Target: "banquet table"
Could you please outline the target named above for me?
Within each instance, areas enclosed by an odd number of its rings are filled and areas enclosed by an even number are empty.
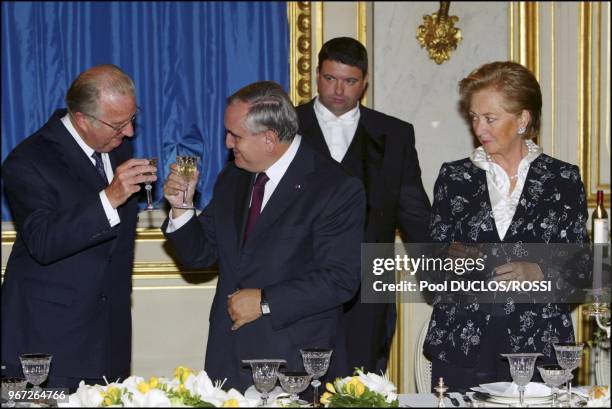
[[[411,393],[407,394],[399,394],[399,407],[431,407],[438,408],[438,397],[431,393]],[[472,400],[473,404],[471,405],[465,402],[460,393],[452,392],[447,394],[457,399],[459,406],[454,406],[449,398],[444,398],[445,408],[462,407],[511,407],[511,405],[506,404],[478,401]],[[536,404],[530,404],[529,407],[550,407],[550,403],[540,405]],[[467,395],[472,397],[473,392],[468,392]],[[574,400],[577,398],[573,397],[574,405],[578,402]]]

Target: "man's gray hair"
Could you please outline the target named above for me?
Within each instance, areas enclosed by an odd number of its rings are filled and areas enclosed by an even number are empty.
[[[227,98],[227,104],[228,106],[237,101],[243,102],[249,104],[249,108],[246,119],[245,125],[249,131],[256,134],[270,130],[276,133],[279,140],[284,143],[290,143],[298,131],[298,119],[297,114],[287,94],[279,84],[271,81],[260,81],[248,85],[242,88]]]

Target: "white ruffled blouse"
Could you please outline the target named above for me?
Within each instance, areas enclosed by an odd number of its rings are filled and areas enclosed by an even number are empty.
[[[475,149],[470,156],[470,159],[474,165],[486,172],[488,191],[497,230],[501,240],[505,237],[506,232],[510,225],[517,207],[527,176],[531,162],[537,158],[543,151],[543,149],[530,140],[524,140],[529,152],[520,162],[517,173],[517,181],[514,190],[510,193],[511,180],[501,166],[493,162],[481,146]]]

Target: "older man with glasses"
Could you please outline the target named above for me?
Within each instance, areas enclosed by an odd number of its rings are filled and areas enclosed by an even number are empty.
[[[137,195],[142,183],[156,181],[156,169],[145,159],[132,158],[131,138],[134,134],[134,122],[137,111],[134,83],[122,70],[112,65],[100,65],[83,72],[73,82],[66,95],[67,109],[56,111],[45,125],[18,145],[8,156],[2,167],[2,177],[18,233],[7,266],[2,289],[2,362],[8,376],[21,376],[19,354],[36,352],[53,354],[47,387],[64,387],[74,391],[82,378],[88,383],[105,383],[103,376],[110,382],[129,376],[131,355],[131,277],[137,216]]]

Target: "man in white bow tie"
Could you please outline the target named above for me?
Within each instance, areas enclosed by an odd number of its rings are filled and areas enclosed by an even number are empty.
[[[364,185],[367,197],[367,210],[364,243],[394,243],[396,228],[400,229],[404,242],[427,242],[430,203],[422,185],[420,169],[416,150],[413,126],[406,122],[365,107],[359,103],[368,83],[368,60],[366,48],[354,38],[340,37],[329,40],[324,44],[318,55],[317,79],[318,96],[308,103],[297,107],[300,124],[300,135],[314,147],[342,164],[349,173],[360,178]],[[361,304],[359,292],[345,307],[345,322],[348,344],[349,367],[363,367],[367,371],[379,372],[386,369],[391,341],[395,330],[396,313],[395,304]]]

